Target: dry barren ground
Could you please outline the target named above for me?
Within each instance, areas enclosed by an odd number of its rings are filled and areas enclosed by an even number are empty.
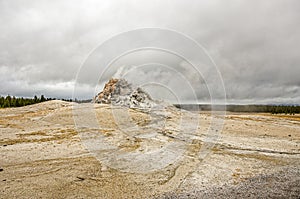
[[[170,109],[168,114],[163,119],[168,128],[160,129],[155,127],[155,122],[160,122],[160,116],[154,116],[148,113],[122,108],[114,108],[118,115],[125,111],[129,113],[131,121],[146,134],[138,133],[125,135],[120,127],[120,122],[122,128],[126,128],[127,118],[116,123],[111,112],[112,108],[106,105],[95,105],[97,119],[102,125],[99,132],[88,128],[83,132],[75,128],[71,103],[59,101],[51,101],[43,103],[19,108],[0,109],[0,198],[213,198],[299,198],[300,191],[300,116],[274,116],[266,114],[247,114],[227,113],[222,131],[218,133],[216,142],[207,151],[207,156],[199,158],[199,153],[205,144],[205,131],[210,128],[210,113],[195,113],[199,118],[200,124],[196,131],[187,135],[177,129],[181,114],[191,117],[189,113]],[[147,170],[144,159],[131,161],[141,161],[141,165],[131,168],[130,159],[136,154],[147,154],[165,144],[174,142],[178,144],[169,156],[177,154],[179,158],[161,167],[155,167],[157,163],[162,165],[167,162],[156,160],[154,156],[152,160],[148,162],[154,170]],[[108,142],[117,147],[104,151],[99,159],[83,142],[84,134],[100,134]],[[130,133],[135,132],[134,128],[128,127]],[[187,130],[190,123],[185,123]],[[121,164],[125,157],[127,161]],[[82,104],[82,111],[86,105]]]

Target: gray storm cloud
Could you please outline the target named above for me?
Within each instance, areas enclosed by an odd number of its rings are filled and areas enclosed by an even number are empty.
[[[0,95],[31,96],[35,94],[44,94],[49,97],[67,98],[72,96],[73,89],[77,71],[95,48],[114,35],[122,32],[144,27],[158,27],[176,30],[191,37],[204,46],[216,64],[223,78],[229,103],[300,103],[300,58],[299,54],[300,34],[300,0],[260,0],[248,1],[230,0],[226,1],[220,0],[188,1],[179,0],[171,1],[84,1],[0,1]],[[153,66],[151,72],[151,60],[143,63],[149,66],[130,72],[127,76],[137,82],[146,81],[162,81],[167,86],[179,94],[182,99],[188,102],[193,100],[193,94],[184,89],[187,84],[172,80],[175,75],[171,71]],[[174,68],[181,73],[193,84],[197,98],[207,100],[209,95],[202,77],[196,76],[188,68],[182,60],[169,60],[162,56],[154,60]],[[92,98],[95,92],[95,87],[91,84],[88,71],[80,85],[80,98]],[[164,98],[172,95],[166,90],[153,85],[146,88],[159,97]],[[111,68],[106,78],[112,77],[117,70],[117,65]],[[126,65],[126,59],[122,62],[118,62],[119,66]],[[210,76],[208,70],[204,78],[215,78]],[[138,65],[127,60],[128,65]],[[219,89],[218,85],[211,85],[215,89]]]

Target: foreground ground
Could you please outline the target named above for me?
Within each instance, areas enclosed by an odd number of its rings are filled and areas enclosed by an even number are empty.
[[[76,128],[73,116],[80,115],[79,119],[83,124],[82,118],[87,118],[86,124],[91,121],[86,112],[87,105],[81,104],[77,112],[72,111],[72,103],[57,101],[51,101],[43,103],[19,108],[0,109],[0,198],[130,198],[243,198],[247,197],[256,198],[299,198],[300,191],[300,116],[274,116],[267,114],[247,114],[227,113],[222,130],[216,130],[213,138],[209,139],[208,130],[215,127],[210,126],[212,117],[210,113],[190,113],[173,109],[167,110],[167,114],[154,114],[123,108],[104,105],[95,105],[97,121],[101,124],[98,130],[91,126]],[[115,147],[99,149],[98,144],[90,143],[91,138],[97,139],[102,135],[101,139]],[[191,127],[196,117],[200,121],[195,130]],[[173,143],[172,147],[166,147],[167,155],[160,149],[169,143]],[[178,126],[180,119],[183,115],[186,121]],[[121,116],[125,111],[130,117]],[[126,124],[135,123],[134,127]],[[183,130],[178,129],[183,126]]]

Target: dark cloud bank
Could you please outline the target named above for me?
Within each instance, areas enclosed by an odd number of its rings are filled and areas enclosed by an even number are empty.
[[[237,0],[173,1],[45,1],[0,1],[0,95],[32,96],[36,94],[44,94],[49,97],[68,98],[72,96],[77,71],[93,49],[113,35],[130,30],[145,27],[158,27],[176,30],[190,36],[205,47],[219,68],[224,81],[228,103],[300,103],[300,25],[300,0],[265,0],[241,1]],[[135,81],[139,83],[150,77],[154,80],[165,80],[160,83],[175,90],[182,91],[179,97],[186,102],[192,101],[191,96],[183,87],[188,85],[172,81],[173,73],[167,70],[153,66],[153,71],[149,65],[142,69],[138,69],[128,74],[128,78],[135,76]],[[176,70],[188,78],[195,85],[197,97],[204,102],[208,99],[208,93],[205,87],[205,81],[187,72],[184,63],[179,61]],[[80,85],[80,94],[82,98],[91,98],[96,90],[89,81],[89,74],[86,74],[86,81]],[[172,99],[172,92],[152,85],[144,87],[158,97]],[[173,65],[167,56],[160,56],[160,61],[166,65]],[[112,70],[109,74],[113,75],[117,70],[117,66]],[[127,62],[124,57],[125,62],[115,63],[121,65]],[[216,84],[214,89],[218,89]]]

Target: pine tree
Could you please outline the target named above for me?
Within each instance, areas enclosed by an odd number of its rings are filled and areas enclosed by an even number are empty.
[[[41,95],[41,97],[40,101],[42,102],[46,101],[46,97],[45,99],[44,95]]]
[[[10,107],[10,102],[8,98],[7,97],[4,101],[3,107],[5,108]]]
[[[38,102],[38,98],[35,94],[34,98],[34,102],[37,103]]]

